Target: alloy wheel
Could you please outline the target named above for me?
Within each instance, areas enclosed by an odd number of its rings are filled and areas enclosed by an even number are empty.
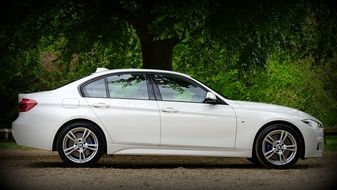
[[[62,145],[62,149],[64,154],[67,158],[73,162],[78,163],[85,163],[90,161],[90,160],[94,158],[98,151],[98,145],[99,147],[98,139],[95,134],[95,133],[90,130],[90,129],[82,127],[76,127],[78,128],[74,128],[67,132],[63,139]]]
[[[296,155],[297,151],[297,145],[296,140],[292,134],[285,130],[274,130],[267,134],[263,140],[262,145],[262,152],[265,159],[269,162],[275,165],[279,165],[279,166],[288,164],[289,163],[293,160]]]

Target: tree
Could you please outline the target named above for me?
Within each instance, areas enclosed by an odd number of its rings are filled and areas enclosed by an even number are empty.
[[[116,0],[98,0],[97,3],[98,10],[106,17],[116,17],[124,20],[129,24],[133,26],[140,41],[143,61],[143,68],[150,68],[170,70],[172,69],[172,55],[173,49],[177,43],[188,37],[191,33],[200,32],[204,25],[206,16],[207,1],[199,0],[195,1],[189,0],[185,1],[169,0],[134,0],[130,1]]]
[[[303,0],[277,0],[273,1],[257,0],[183,0],[55,0],[51,1],[33,0],[12,0],[2,4],[0,8],[0,63],[2,70],[0,77],[0,97],[3,101],[0,107],[0,125],[10,125],[17,113],[17,94],[52,89],[93,72],[97,67],[118,68],[140,68],[173,69],[196,77],[230,98],[278,103],[298,108],[311,113],[331,125],[336,123],[336,85],[337,77],[336,68],[337,20],[336,1],[330,0],[307,1]],[[300,74],[291,74],[298,70]],[[301,85],[303,90],[297,90]]]

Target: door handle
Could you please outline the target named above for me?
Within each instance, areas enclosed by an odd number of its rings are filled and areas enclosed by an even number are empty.
[[[171,113],[177,113],[180,111],[176,109],[171,107],[165,107],[167,108],[162,108],[161,110],[162,112]]]
[[[95,103],[94,102],[93,107],[98,108],[106,108],[110,107],[110,105],[105,103]]]

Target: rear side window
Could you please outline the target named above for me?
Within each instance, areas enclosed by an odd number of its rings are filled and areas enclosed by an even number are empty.
[[[141,99],[145,100],[149,99],[148,91],[145,76],[142,74],[116,74],[118,75],[114,75],[107,77],[108,86],[110,97],[111,98],[116,98],[135,99]]]
[[[103,77],[102,79],[96,80],[87,84],[83,87],[83,93],[85,97],[103,98],[106,98],[107,96],[105,85],[105,81]]]

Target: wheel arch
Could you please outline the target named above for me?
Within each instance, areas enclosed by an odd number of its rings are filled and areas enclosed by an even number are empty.
[[[272,121],[265,124],[261,127],[255,135],[252,147],[252,151],[254,155],[255,150],[254,149],[257,139],[258,135],[266,128],[272,125],[277,124],[281,124],[289,126],[293,128],[299,137],[300,143],[300,158],[303,159],[304,159],[305,151],[305,143],[304,138],[301,132],[297,126],[287,121],[279,120],[275,120],[277,121]]]
[[[63,129],[68,125],[72,123],[80,122],[84,122],[89,123],[95,126],[100,131],[104,138],[103,139],[105,145],[104,148],[104,153],[107,153],[107,141],[106,136],[104,132],[98,124],[90,120],[82,118],[77,118],[79,119],[73,119],[68,121],[61,126],[56,133],[54,137],[53,142],[52,151],[57,151],[57,140],[58,136]]]

